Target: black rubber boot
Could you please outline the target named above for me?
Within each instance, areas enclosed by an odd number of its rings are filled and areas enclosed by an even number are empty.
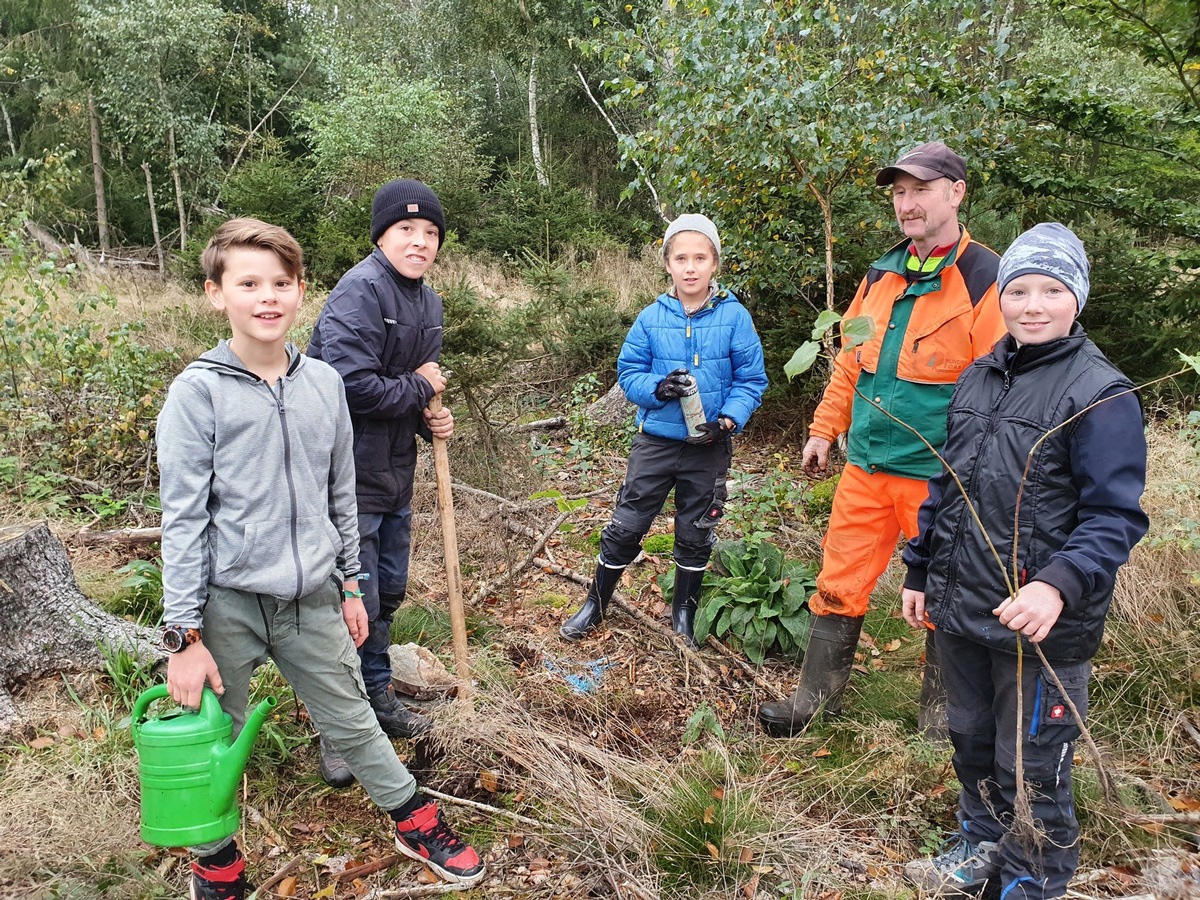
[[[933,630],[927,630],[925,649],[925,666],[923,676],[918,719],[918,730],[930,743],[941,744],[949,743],[949,733],[947,715],[947,698]]]
[[[610,568],[598,562],[594,577],[581,608],[560,627],[560,635],[566,640],[575,641],[584,637],[600,623],[606,613],[613,594],[624,568]]]
[[[758,713],[759,722],[770,735],[781,737],[790,737],[804,730],[822,708],[831,713],[840,712],[843,691],[848,681],[861,628],[864,617],[853,617],[832,614],[821,616],[813,616],[807,651],[803,663],[799,684],[791,698],[785,701],[763,704]]]
[[[676,564],[671,618],[673,631],[682,636],[687,644],[694,649],[698,649],[694,638],[694,621],[703,579],[705,572],[685,569]]]

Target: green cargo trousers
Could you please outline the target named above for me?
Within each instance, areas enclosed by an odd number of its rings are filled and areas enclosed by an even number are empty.
[[[386,811],[402,806],[416,792],[416,783],[381,730],[366,693],[357,652],[341,613],[341,583],[332,577],[297,601],[210,585],[208,602],[203,613],[203,640],[215,661],[225,687],[220,706],[232,716],[235,739],[246,719],[250,679],[255,669],[270,657],[308,710],[314,725],[344,759],[373,802]],[[191,848],[199,857],[214,854],[232,838]]]

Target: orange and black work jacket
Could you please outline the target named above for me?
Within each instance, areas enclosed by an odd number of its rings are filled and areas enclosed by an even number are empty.
[[[846,320],[862,316],[872,319],[875,331],[868,341],[838,353],[830,380],[810,427],[810,434],[832,440],[848,431],[848,461],[870,473],[880,472],[925,480],[940,472],[941,463],[917,436],[880,410],[886,410],[921,434],[934,447],[940,449],[946,438],[946,413],[957,377],[975,359],[989,352],[1005,331],[995,283],[999,258],[992,250],[976,242],[962,228],[959,242],[930,273],[908,271],[909,241],[900,242],[870,267],[845,315]]]

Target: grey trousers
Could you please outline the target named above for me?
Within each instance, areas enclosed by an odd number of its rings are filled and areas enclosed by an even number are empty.
[[[210,585],[203,621],[204,644],[212,654],[225,687],[220,706],[233,717],[235,738],[246,720],[250,679],[255,669],[270,657],[304,704],[315,726],[346,762],[373,802],[386,811],[402,806],[416,792],[416,782],[396,754],[390,740],[382,732],[367,697],[358,656],[341,613],[341,584],[332,578],[297,602]],[[191,848],[198,855],[210,855],[225,846],[232,838]]]

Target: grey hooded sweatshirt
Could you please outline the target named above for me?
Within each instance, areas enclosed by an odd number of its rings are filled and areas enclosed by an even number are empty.
[[[164,621],[169,624],[200,628],[209,584],[294,600],[313,591],[337,569],[346,578],[359,572],[352,427],[340,375],[326,363],[306,357],[288,343],[289,369],[273,386],[247,370],[225,340],[184,370],[171,385],[156,428],[163,524],[162,534]]]

